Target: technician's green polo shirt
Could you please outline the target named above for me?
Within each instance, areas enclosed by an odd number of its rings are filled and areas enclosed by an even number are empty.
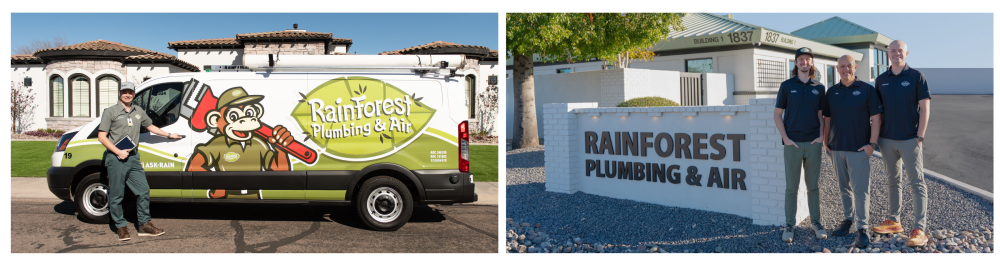
[[[112,144],[117,144],[119,140],[127,136],[132,140],[134,145],[138,148],[139,140],[140,128],[144,128],[152,125],[152,121],[147,115],[144,110],[134,104],[131,107],[130,111],[126,111],[124,106],[120,102],[103,110],[101,117],[101,122],[97,130],[103,131],[108,133],[108,137]]]

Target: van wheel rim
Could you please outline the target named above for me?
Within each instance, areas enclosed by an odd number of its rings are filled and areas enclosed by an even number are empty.
[[[374,220],[381,223],[387,223],[396,220],[402,212],[402,201],[398,192],[392,188],[386,187],[380,187],[371,192],[366,203],[367,207],[367,211]]]
[[[108,192],[108,188],[106,185],[99,183],[95,183],[88,186],[85,190],[82,198],[85,211],[94,216],[102,216],[107,214],[109,210],[108,205],[109,199]]]

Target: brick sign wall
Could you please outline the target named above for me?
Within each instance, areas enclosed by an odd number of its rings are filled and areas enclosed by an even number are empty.
[[[598,108],[598,103],[556,103],[544,105],[546,191],[569,193],[579,192],[672,206],[699,209],[732,214],[751,218],[755,224],[781,224],[784,220],[784,195],[785,189],[783,153],[779,135],[774,127],[773,114],[774,99],[753,99],[750,105],[728,106],[628,108]],[[800,182],[797,220],[801,221],[808,216],[804,182]]]

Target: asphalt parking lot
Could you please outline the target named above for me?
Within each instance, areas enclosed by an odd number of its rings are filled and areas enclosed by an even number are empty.
[[[988,191],[993,193],[993,95],[932,95],[930,110],[930,117],[924,143],[924,168],[929,169],[978,188]]]

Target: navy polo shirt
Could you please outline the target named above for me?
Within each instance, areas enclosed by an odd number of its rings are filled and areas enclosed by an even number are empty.
[[[920,72],[905,65],[899,75],[892,74],[891,69],[876,77],[875,86],[885,110],[882,121],[879,137],[894,140],[907,140],[917,138],[918,123],[919,119],[918,104],[920,100],[931,98],[925,76]]]
[[[827,103],[823,111],[824,117],[830,117],[831,121],[828,146],[830,150],[839,151],[856,151],[869,143],[871,134],[870,117],[882,113],[882,107],[875,89],[869,84],[857,80],[847,87],[840,83],[836,84],[827,91]]]
[[[784,109],[783,123],[786,131],[786,135],[794,142],[810,142],[821,136],[820,127],[821,127],[818,115],[819,111],[822,110],[825,103],[826,91],[825,85],[815,79],[809,79],[805,84],[797,77],[793,77],[780,84],[775,107]]]

